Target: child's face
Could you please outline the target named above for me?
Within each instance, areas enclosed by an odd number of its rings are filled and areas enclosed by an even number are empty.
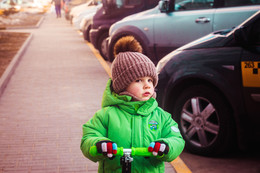
[[[132,94],[136,97],[141,101],[145,101],[151,98],[151,97],[154,93],[153,79],[150,77],[142,77],[133,82],[127,87],[126,91]]]

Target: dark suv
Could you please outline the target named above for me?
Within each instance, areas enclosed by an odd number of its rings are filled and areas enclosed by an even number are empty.
[[[251,142],[260,142],[260,108],[260,11],[259,11],[236,28],[232,30],[219,31],[208,35],[200,39],[190,43],[172,52],[159,61],[157,68],[159,75],[159,83],[157,88],[158,100],[159,104],[168,111],[172,113],[173,117],[178,123],[182,134],[186,142],[186,148],[193,153],[210,156],[225,153],[234,143],[239,144],[239,147],[244,149]]]

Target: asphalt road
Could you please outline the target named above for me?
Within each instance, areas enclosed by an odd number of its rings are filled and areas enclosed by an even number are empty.
[[[237,150],[234,151],[230,153],[225,156],[217,157],[206,157],[195,155],[192,154],[186,151],[183,152],[180,156],[185,163],[193,173],[259,173],[260,171],[260,153],[259,149],[253,149],[253,151],[248,151],[244,152]]]

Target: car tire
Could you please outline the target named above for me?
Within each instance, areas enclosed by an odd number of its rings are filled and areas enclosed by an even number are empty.
[[[100,37],[98,41],[98,45],[97,45],[100,55],[105,59],[103,60],[108,60],[107,50],[106,49],[105,43],[107,36],[108,38],[108,33],[106,32],[104,32]]]
[[[90,42],[90,38],[89,34],[91,27],[90,29],[89,25],[85,28],[84,28],[83,32],[83,36],[84,40],[85,40],[89,42]]]
[[[188,88],[184,90],[176,100],[175,105],[173,109],[173,116],[179,125],[180,130],[184,139],[186,142],[186,149],[192,153],[207,156],[212,156],[223,155],[229,150],[232,145],[234,141],[234,122],[232,118],[231,113],[230,107],[220,93],[206,86],[200,85],[196,85]]]

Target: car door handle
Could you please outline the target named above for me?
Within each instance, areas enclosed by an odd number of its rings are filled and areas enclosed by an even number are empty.
[[[205,17],[200,17],[196,19],[195,22],[198,23],[209,23],[210,21],[210,19]]]

